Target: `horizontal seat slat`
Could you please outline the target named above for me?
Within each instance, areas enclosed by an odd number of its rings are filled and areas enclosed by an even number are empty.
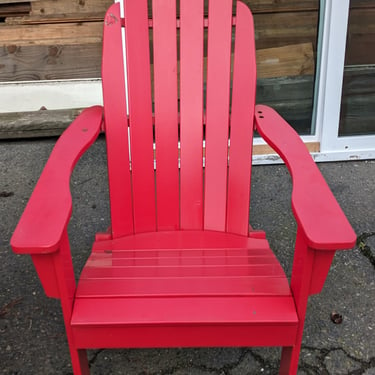
[[[210,248],[203,249],[199,248],[193,249],[188,248],[178,249],[135,249],[131,248],[125,249],[117,249],[113,250],[105,249],[94,251],[91,257],[92,260],[98,260],[110,257],[114,259],[141,258],[161,257],[168,258],[175,258],[183,256],[184,258],[193,257],[224,257],[228,256],[233,257],[245,257],[274,256],[270,249],[266,248]]]
[[[96,279],[82,279],[76,294],[78,298],[92,298],[111,297],[116,298],[120,297],[137,296],[143,297],[150,296],[175,296],[230,295],[261,295],[290,296],[290,290],[288,282],[285,277],[269,277],[265,280],[264,278],[247,276],[249,277],[228,277],[224,278],[220,277],[197,278],[189,277],[181,278],[177,277],[173,278],[160,278]]]
[[[103,267],[86,267],[82,274],[82,278],[96,278],[100,279],[111,278],[127,278],[134,277],[138,278],[147,277],[185,277],[194,276],[198,277],[213,276],[266,276],[270,277],[275,276],[283,276],[283,269],[276,263],[271,264],[249,265],[233,265],[216,266],[212,265],[190,266],[150,266],[144,267],[140,266],[134,267],[113,267],[109,266]]]
[[[140,233],[139,234],[126,236],[112,240],[102,241],[98,241],[93,245],[93,251],[115,250],[118,251],[127,251],[127,249],[133,250],[170,249],[174,250],[179,249],[198,249],[202,250],[209,249],[262,249],[270,251],[268,243],[265,239],[251,238],[244,236],[222,232],[208,231],[180,230],[181,231],[167,231]]]
[[[172,257],[157,256],[153,257],[138,257],[118,258],[114,256],[98,257],[100,258],[90,257],[90,260],[86,263],[86,268],[107,267],[105,266],[114,267],[143,267],[184,266],[223,266],[246,265],[254,265],[277,264],[276,258],[269,256],[248,257],[244,256],[233,256],[229,254],[226,256],[205,256],[185,257],[184,254],[180,254],[180,256]]]
[[[292,296],[272,297],[180,297],[170,298],[166,297],[132,298],[76,298],[71,322],[73,326],[106,325],[142,325],[175,324],[179,325],[192,324],[271,324],[296,324],[298,320],[295,309],[294,302]]]
[[[214,324],[210,325],[172,325],[168,324],[160,325],[129,325],[125,326],[119,325],[102,325],[96,326],[74,325],[72,327],[75,342],[78,348],[98,348],[102,347],[109,348],[146,348],[195,347],[238,347],[261,346],[293,346],[297,332],[297,324],[289,324],[278,323],[274,324],[240,324],[232,325],[226,324],[218,325]]]
[[[107,298],[161,296],[252,296],[256,295],[275,296],[291,296],[288,281],[277,259],[269,247],[267,240],[213,231],[168,231],[131,235],[113,240],[98,241],[82,272],[76,294],[78,298]]]

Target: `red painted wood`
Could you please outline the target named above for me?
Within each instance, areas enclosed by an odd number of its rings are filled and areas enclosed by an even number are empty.
[[[278,264],[276,258],[270,255],[248,256],[233,256],[231,248],[227,250],[222,250],[223,255],[217,255],[216,251],[201,252],[194,256],[190,256],[191,251],[186,250],[188,256],[185,256],[185,250],[180,250],[178,255],[173,257],[168,254],[168,251],[164,250],[157,252],[153,256],[147,252],[147,256],[140,257],[138,253],[143,252],[135,252],[135,256],[131,256],[131,252],[119,252],[115,251],[102,253],[93,253],[88,260],[84,271],[92,268],[97,269],[98,267],[119,268],[128,267],[132,268],[141,267],[182,267],[186,266],[190,267],[197,266],[203,267],[220,266],[220,267],[227,266],[261,265]],[[84,277],[83,273],[80,277]],[[212,252],[216,255],[211,255]]]
[[[31,257],[39,278],[43,287],[45,294],[49,297],[54,298],[58,298],[60,297],[59,293],[58,284],[56,273],[54,266],[54,260],[53,253],[47,254],[32,254]]]
[[[64,231],[61,242],[59,246],[59,250],[53,254],[54,265],[52,266],[54,267],[63,311],[65,324],[70,320],[73,303],[74,298],[76,289],[76,282],[74,272],[72,259],[71,255],[69,239],[67,230]]]
[[[279,277],[267,277],[267,282],[264,282],[263,278],[258,276],[226,277],[227,278],[219,277],[202,278],[197,277],[183,278],[178,277],[152,278],[135,278],[119,279],[111,278],[103,279],[85,278],[83,274],[77,289],[77,297],[82,298],[98,298],[109,297],[113,298],[133,296],[141,297],[156,296],[229,296],[233,295],[238,296],[245,295],[250,296],[286,296],[290,295],[290,290],[288,282],[285,276]]]
[[[92,298],[76,298],[72,319],[72,325],[107,325],[170,324],[264,324],[296,324],[298,321],[292,297],[231,297],[197,297],[163,298],[159,297],[139,298],[106,298],[102,299]]]
[[[70,190],[70,178],[73,168],[80,157],[96,139],[100,131],[102,120],[102,107],[94,106],[82,112],[58,140],[44,169],[11,239],[12,250],[20,254],[40,254],[53,252],[58,249],[63,233],[66,228],[71,215],[72,205]]]
[[[226,227],[227,183],[228,138],[231,60],[232,20],[232,1],[210,1],[208,17],[208,41],[206,119],[206,132],[205,143],[206,147],[205,162],[204,229],[225,231]]]
[[[71,358],[72,367],[74,374],[83,375],[88,375],[90,374],[86,350],[78,349],[74,341],[71,323],[72,313],[76,286],[71,255],[68,233],[65,229],[58,249],[60,250],[50,255],[53,257],[54,263],[53,267],[55,271],[56,275],[59,293],[65,326]]]
[[[153,348],[157,347],[161,348],[180,347],[234,347],[265,346],[282,346],[293,345],[295,340],[297,327],[293,324],[254,324],[250,325],[241,324],[233,325],[226,324],[196,325],[182,325],[174,326],[169,324],[161,325],[115,326],[72,326],[77,347],[82,348],[96,348],[100,347],[113,348]]]
[[[229,163],[228,186],[227,227],[228,232],[247,235],[248,229],[252,154],[253,121],[255,100],[256,78],[256,68],[253,21],[252,16],[248,8],[242,2],[237,2],[237,7],[234,61],[233,72],[233,78],[230,140]]]
[[[109,241],[101,241],[94,243],[93,251],[116,250],[134,249],[135,250],[166,249],[176,250],[181,248],[194,250],[195,249],[201,250],[210,249],[251,249],[251,251],[261,249],[271,254],[268,243],[265,239],[250,238],[243,236],[226,233],[211,231],[171,231],[167,232],[143,233],[137,235],[127,236]]]
[[[204,17],[203,24],[205,28],[208,27],[208,19]],[[149,18],[148,23],[149,28],[152,28],[154,23],[152,19],[150,19]],[[180,27],[180,19],[176,19],[176,26],[178,30]],[[232,24],[235,25],[236,23],[236,17],[232,17]],[[126,21],[122,20],[122,25],[125,26],[125,22]]]
[[[152,119],[151,92],[150,65],[148,18],[147,0],[128,1],[124,0],[126,48],[128,83],[130,134],[131,152],[134,221],[134,232],[144,232],[156,230],[155,184],[154,171],[153,136]]]
[[[186,262],[190,262],[203,257],[209,262],[211,258],[214,259],[225,259],[229,262],[241,262],[245,259],[274,257],[271,251],[269,248],[255,248],[245,249],[232,247],[222,248],[187,248],[163,249],[123,248],[113,250],[109,247],[100,251],[94,251],[89,260],[99,261],[102,259],[107,259],[110,255],[112,262],[119,262],[131,260],[136,262],[138,260],[142,261],[148,259],[161,258],[165,261],[170,262],[175,259],[179,259],[178,262],[182,262],[181,254]]]
[[[314,252],[314,258],[311,283],[309,294],[311,295],[320,293],[323,287],[331,265],[335,252],[334,250],[329,252],[316,250]]]
[[[252,238],[255,238],[266,239],[266,233],[262,230],[254,230],[250,224],[249,223],[248,230],[248,236]]]
[[[287,279],[279,263],[264,239],[254,239],[231,234],[211,231],[174,231],[167,232],[143,233],[110,241],[100,241],[96,245],[82,272],[76,295],[83,298],[93,296],[110,296],[114,297],[134,295],[144,296],[155,295],[188,295],[290,295],[290,291]]]
[[[285,162],[291,174],[293,180],[292,207],[297,223],[304,233],[308,244],[311,248],[323,250],[332,250],[350,248],[354,246],[356,241],[356,235],[321,174],[300,137],[288,123],[275,111],[269,107],[258,105],[256,109],[255,120],[258,131],[267,142],[278,152]]]
[[[299,319],[296,341],[293,346],[283,348],[282,353],[280,367],[280,374],[297,374],[300,351],[302,341],[307,305],[311,282],[314,258],[314,252],[309,249],[306,243],[306,239],[300,227],[298,227],[296,237],[295,250],[291,280],[291,287],[293,294],[297,312]]]
[[[178,135],[177,60],[176,17],[176,0],[153,0],[153,44],[155,119],[156,166],[156,184],[157,226],[158,230],[178,229],[180,220],[179,203]]]
[[[193,265],[175,266],[171,265],[157,266],[124,266],[92,267],[85,270],[85,277],[90,278],[100,278],[104,279],[111,278],[115,279],[138,278],[170,278],[179,277],[183,278],[198,277],[230,277],[245,276],[278,277],[284,274],[283,269],[276,264],[272,263],[271,265],[267,264],[259,264],[227,265],[223,266],[205,265]],[[264,280],[265,284],[268,281]]]
[[[126,107],[124,66],[122,46],[122,35],[120,17],[120,4],[116,3],[111,6],[106,14],[104,23],[103,38],[102,79],[106,137],[107,143],[108,174],[109,184],[111,219],[112,226],[111,235],[115,238],[134,232],[133,221],[132,192],[129,159],[128,125]]]
[[[180,124],[181,160],[180,183],[180,199],[181,229],[203,229],[203,185],[202,178],[203,172],[202,168],[203,116],[203,0],[180,0],[180,7]]]

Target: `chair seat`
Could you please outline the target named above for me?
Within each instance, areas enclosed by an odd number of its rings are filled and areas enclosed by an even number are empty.
[[[175,327],[174,332],[194,327],[201,330],[204,326],[223,325],[228,329],[238,329],[249,334],[245,328],[261,329],[262,335],[266,338],[263,325],[269,325],[270,333],[277,327],[286,330],[287,336],[292,337],[298,321],[287,278],[277,259],[270,249],[267,240],[211,231],[174,231],[137,234],[113,240],[96,242],[80,277],[72,318],[72,325],[78,337],[86,337],[82,347],[95,347],[92,341],[87,340],[87,331],[96,328],[108,333],[114,327],[126,329],[154,325],[156,329],[163,326]],[[132,339],[127,345],[140,347],[155,346],[200,346],[202,334],[188,339],[189,335],[180,331],[178,337],[172,334],[155,343],[155,339]],[[231,345],[231,332],[223,335],[223,346]],[[201,345],[210,345],[210,334]],[[117,347],[112,338],[108,345]],[[241,344],[236,332],[236,344]],[[121,338],[118,346],[125,344]],[[247,345],[250,338],[244,336]],[[129,337],[129,332],[124,332],[124,336]],[[85,329],[85,335],[79,335]],[[267,339],[262,345],[267,345]]]

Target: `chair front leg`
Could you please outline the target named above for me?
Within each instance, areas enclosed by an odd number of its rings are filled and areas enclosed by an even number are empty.
[[[283,347],[282,351],[280,367],[280,375],[293,375],[297,373],[300,352],[302,341],[305,317],[311,282],[314,260],[314,251],[308,248],[304,235],[301,229],[298,229],[297,232],[295,248],[291,282],[291,289],[293,294],[299,321],[298,329],[294,346],[290,347]]]
[[[85,349],[78,349],[75,344],[73,333],[71,327],[71,319],[76,288],[76,285],[72,260],[68,235],[65,229],[62,239],[59,251],[54,254],[54,262],[62,308],[65,326],[71,358],[73,373],[76,375],[89,375],[90,372],[88,362],[86,351]]]

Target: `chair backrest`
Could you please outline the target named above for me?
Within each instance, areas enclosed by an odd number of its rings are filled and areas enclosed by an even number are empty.
[[[112,234],[114,238],[133,233],[167,230],[215,230],[247,235],[248,229],[253,122],[255,101],[256,73],[253,23],[251,12],[243,3],[237,2],[234,17],[232,0],[209,0],[206,18],[204,0],[180,0],[176,11],[176,0],[152,0],[152,10],[148,9],[147,0],[124,0],[124,19],[121,19],[119,3],[115,4],[107,12],[104,24],[103,59],[102,74],[111,208]],[[124,76],[121,31],[125,28],[126,56],[126,76]],[[125,93],[125,83],[128,91],[127,99]]]

